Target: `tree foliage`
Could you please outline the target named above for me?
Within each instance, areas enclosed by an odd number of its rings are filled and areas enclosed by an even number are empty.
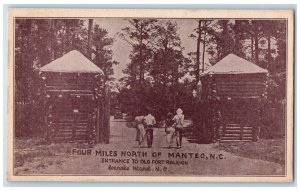
[[[174,111],[178,107],[182,107],[181,101],[182,95],[181,93],[185,94],[189,91],[184,91],[185,87],[177,81],[185,74],[184,65],[190,61],[183,55],[180,37],[179,36],[177,23],[169,20],[160,20],[136,19],[134,20],[129,20],[130,27],[124,28],[121,37],[127,42],[132,45],[132,50],[130,56],[131,61],[130,62],[125,70],[128,75],[125,80],[127,86],[121,90],[119,97],[121,105],[130,113],[137,115],[149,110],[158,117],[162,117],[170,111]]]
[[[85,26],[85,20],[77,19],[17,19],[15,27],[15,51],[16,87],[16,91],[17,99],[24,100],[34,100],[33,97],[36,93],[38,88],[34,82],[37,81],[37,69],[52,61],[70,51],[76,49],[88,57],[88,49],[87,44],[88,36],[87,29]],[[113,39],[108,37],[108,32],[100,27],[99,25],[94,26],[92,46],[93,48],[93,57],[92,61],[105,71],[108,77],[113,74],[112,65],[117,63],[112,60],[112,54],[111,46],[113,43]]]
[[[39,68],[62,56],[66,53],[74,49],[79,51],[88,57],[88,31],[85,25],[87,20],[77,19],[16,19],[15,28],[15,42],[14,46],[15,54],[15,77],[16,81],[15,90],[15,96],[16,102],[26,103],[26,110],[22,110],[17,108],[16,112],[21,112],[15,115],[18,116],[26,116],[21,119],[15,119],[19,126],[26,126],[27,130],[36,126],[42,126],[37,123],[38,118],[42,117],[39,113],[41,108],[39,103],[41,100],[40,92],[41,84],[39,84],[40,79],[38,67]],[[92,34],[93,38],[91,46],[93,50],[92,61],[105,71],[105,75],[106,81],[113,74],[112,65],[117,63],[112,58],[113,54],[110,48],[113,43],[113,39],[108,37],[108,32],[98,25],[96,25]]]
[[[92,60],[95,64],[103,70],[105,77],[105,81],[109,80],[109,76],[113,75],[113,70],[112,66],[118,64],[118,62],[114,61],[113,58],[113,51],[110,49],[115,39],[108,37],[108,30],[101,28],[97,23],[94,27],[92,44],[93,49],[92,54],[93,52],[94,57]]]
[[[231,53],[235,54],[252,62],[268,70],[270,75],[268,83],[269,85],[268,91],[270,100],[281,100],[285,98],[285,80],[286,70],[285,72],[286,64],[286,20],[217,20],[208,20],[209,24],[204,27],[202,23],[206,20],[200,20],[201,24],[200,30],[198,26],[190,36],[190,37],[196,39],[200,31],[201,35],[200,41],[203,46],[206,41],[205,47],[200,50],[203,56],[208,58],[210,64],[213,65],[226,56]],[[197,72],[197,65],[199,70],[199,62],[195,58],[196,52],[191,52],[190,54],[193,59],[193,70]],[[204,34],[206,34],[206,38],[204,40]]]

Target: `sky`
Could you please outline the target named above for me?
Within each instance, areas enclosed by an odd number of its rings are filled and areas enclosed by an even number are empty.
[[[122,71],[126,68],[126,65],[130,62],[129,55],[131,50],[131,46],[126,42],[118,37],[118,33],[122,31],[121,29],[129,25],[128,20],[124,18],[98,18],[94,20],[94,24],[98,24],[102,28],[107,29],[109,36],[115,39],[114,43],[111,48],[114,52],[113,59],[120,63],[114,67],[114,77],[118,79],[125,76]],[[178,24],[178,33],[181,39],[182,47],[185,47],[183,52],[185,56],[189,52],[196,51],[196,41],[188,37],[193,31],[197,26],[197,19],[166,19],[174,21]]]

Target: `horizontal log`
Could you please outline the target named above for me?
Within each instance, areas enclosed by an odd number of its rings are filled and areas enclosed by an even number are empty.
[[[247,91],[245,90],[252,91],[257,90],[261,91],[265,91],[267,89],[263,86],[247,86],[243,85],[239,86],[234,85],[230,86],[217,86],[217,91],[225,91],[236,90]]]
[[[74,79],[74,77],[56,76],[58,77],[46,77],[46,82],[78,82],[80,83],[86,81],[95,83],[98,81],[94,79],[96,78],[84,77],[77,77],[77,75]]]
[[[225,125],[219,128],[233,129],[238,129],[242,128],[248,130],[252,129],[254,127],[250,126],[244,126],[239,124],[238,126],[226,125]]]
[[[62,132],[71,132],[79,130],[85,131],[88,129],[86,128],[81,128],[79,129],[75,127],[76,128],[71,127],[69,128],[59,128],[59,130],[57,131]]]
[[[75,123],[71,122],[73,123],[68,122],[65,122],[61,123],[55,123],[55,124],[63,127],[74,126],[76,123],[76,126],[81,127],[87,126],[88,123],[86,122],[81,122]]]
[[[244,131],[238,130],[225,130],[225,133],[230,134],[237,134],[244,133],[242,134],[252,133],[252,130],[242,130]]]
[[[241,99],[239,98],[246,99],[258,99],[262,97],[261,95],[257,96],[259,95],[254,96],[256,95],[247,95],[249,96],[245,95],[219,95],[219,97],[224,98],[230,97],[232,99]]]
[[[62,126],[68,126],[76,124],[78,126],[86,126],[89,122],[86,120],[75,121],[77,122],[74,121],[66,120],[64,121],[56,122],[55,124]]]
[[[240,134],[233,134],[225,133],[224,137],[240,137],[242,135]]]
[[[217,94],[218,96],[227,95],[237,96],[244,95],[249,95],[249,97],[252,96],[261,96],[267,92],[264,90],[257,90],[241,89],[229,89],[227,90],[218,90]],[[238,101],[240,100],[235,100]]]
[[[64,122],[60,122],[59,123],[57,122],[53,124],[65,125],[69,125],[74,124],[73,122],[65,121]],[[75,124],[80,125],[86,125],[89,123],[85,122],[78,122]]]
[[[217,87],[217,92],[219,93],[221,91],[225,92],[229,91],[233,91],[248,92],[256,92],[254,91],[260,92],[264,92],[266,89],[263,87],[251,87],[243,86],[239,87],[235,86],[233,87],[225,86],[227,87],[223,86],[225,87]]]
[[[82,118],[77,117],[77,118],[74,116],[59,116],[58,118],[54,119],[54,122],[57,123],[86,123],[88,122],[88,118],[86,117],[80,117]]]
[[[91,78],[86,78],[82,77],[80,78],[64,77],[48,78],[46,76],[46,82],[62,82],[73,83],[77,82],[78,83],[82,83],[86,81],[87,82],[91,82],[96,83],[97,81],[95,79]]]
[[[77,88],[72,89],[68,88],[64,89],[60,88],[52,87],[51,88],[45,87],[47,88],[46,91],[47,92],[54,92],[69,93],[73,93],[90,94],[94,95],[94,91],[93,90],[85,89],[75,89]]]
[[[75,125],[71,126],[59,126],[59,129],[62,130],[66,130],[75,128],[76,129],[85,129],[86,131],[87,127],[88,126],[76,126],[78,125],[74,126]]]
[[[241,140],[240,137],[221,137],[221,140]]]
[[[88,141],[88,139],[77,139],[71,140],[71,138],[62,138],[64,137],[57,139],[56,137],[54,141],[60,143],[64,142],[65,144],[65,142],[70,143],[75,143],[73,142],[80,143],[87,143]]]
[[[64,115],[64,113],[51,113],[55,115],[55,117],[58,117],[58,119],[63,120],[70,120],[75,121],[76,119],[78,123],[81,120],[86,120],[88,116],[80,113],[74,114]]]
[[[225,131],[224,135],[227,136],[241,136],[239,135],[248,136],[252,136],[252,132],[246,132],[242,131],[236,132],[238,131],[234,132],[231,132]]]
[[[233,123],[229,123],[227,124],[226,125],[226,126],[239,127],[241,125],[239,124]]]
[[[87,90],[91,89],[94,90],[94,87],[92,86],[82,86],[70,85],[66,85],[64,86],[60,84],[56,85],[52,85],[48,84],[45,86],[45,88],[50,89],[69,89],[73,90],[72,89],[76,90],[77,89],[81,89],[78,87],[82,87],[83,90],[87,89]]]
[[[75,136],[75,139],[87,139],[88,138],[87,134],[83,135],[84,134],[81,135],[79,134]]]
[[[246,86],[231,86],[233,87],[228,86],[224,86],[222,87],[217,87],[217,92],[219,93],[221,91],[243,91],[243,92],[247,91],[251,92],[256,91],[264,91],[267,89],[263,87],[256,87],[250,86],[252,87]]]
[[[73,130],[73,128],[61,128],[60,127],[59,132],[72,132]],[[75,130],[77,132],[87,132],[87,128],[86,127],[80,128],[76,127]]]
[[[81,126],[87,126],[85,125],[89,123],[87,119],[85,120],[78,120],[76,121],[69,119],[70,120],[66,119],[60,119],[59,121],[55,121],[55,122],[54,124],[62,126],[68,126],[76,124],[76,125]]]
[[[257,85],[266,84],[265,81],[262,81],[258,79],[257,80],[253,79],[254,80],[250,79],[252,80],[239,80],[229,79],[227,80],[222,80],[215,82],[218,84],[216,85],[232,84],[241,84],[246,85],[250,84],[251,85]]]
[[[78,113],[74,113],[74,109],[72,108],[63,108],[63,110],[60,109],[62,108],[59,108],[55,110],[51,113],[62,118],[67,118],[65,117],[71,118],[69,117],[74,118],[76,115],[78,119],[79,118],[83,118],[88,116],[88,113],[81,112],[80,108],[75,108],[80,111]]]
[[[243,134],[243,137],[246,138],[252,138],[253,137],[253,133],[249,133],[247,134]]]
[[[73,136],[73,133],[71,132],[60,132],[55,136],[60,137],[64,137],[62,136],[68,137],[72,137]],[[89,134],[85,132],[77,132],[75,133],[74,134],[76,136],[86,136]]]
[[[258,91],[252,92],[247,92],[231,91],[222,91],[217,93],[219,94],[217,95],[222,96],[263,96],[261,95],[265,92],[256,92]]]
[[[253,139],[252,135],[251,137],[244,137],[243,135],[242,140],[252,140]]]
[[[70,139],[73,137],[70,135],[57,134],[54,138],[55,139],[66,139],[64,140]]]
[[[93,80],[86,78],[79,79],[65,78],[59,78],[55,79],[57,78],[48,79],[50,78],[46,79],[46,83],[49,84],[54,83],[52,84],[57,83],[73,84],[95,84],[98,83],[94,80]]]
[[[242,129],[249,130],[250,130],[254,127],[246,126],[238,125],[240,126],[233,126],[227,125],[223,127],[220,128],[224,129],[225,128],[229,130],[234,130],[244,128]]]
[[[252,140],[220,140],[221,143],[225,143],[236,142],[252,142]]]
[[[257,98],[262,97],[264,93],[262,92],[235,92],[231,91],[233,92],[219,92],[218,95],[220,97],[224,97],[239,98]]]
[[[80,108],[82,107],[79,107],[80,105],[77,107],[75,108],[80,111],[78,112],[80,113],[74,113],[75,106],[73,104],[73,107],[69,106],[71,107],[60,107],[56,108],[53,112],[56,112],[58,114],[62,114],[64,116],[86,116],[89,114],[86,112],[80,112],[82,111],[86,111],[84,107]],[[59,104],[58,106],[60,106]]]
[[[250,94],[261,95],[265,93],[266,91],[262,89],[257,89],[243,88],[239,89],[235,88],[231,89],[218,89],[217,92],[218,95],[223,94]]]
[[[52,114],[56,115],[55,116],[60,118],[61,119],[74,119],[72,120],[78,119],[82,119],[87,118],[88,114],[86,113],[84,113],[79,110],[79,112],[78,113],[74,113],[73,110],[72,108],[72,110],[68,110],[68,112],[53,112]],[[78,108],[77,109],[78,111]]]

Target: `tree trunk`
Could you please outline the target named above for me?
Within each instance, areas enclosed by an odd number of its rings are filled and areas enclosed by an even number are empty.
[[[201,33],[201,22],[203,21],[199,20],[198,23],[198,35],[197,44],[196,59],[196,84],[197,84],[199,80],[200,68],[200,49]]]
[[[204,21],[203,28],[204,26],[203,31],[204,31],[203,38],[203,42],[202,57],[202,74],[204,71],[204,65],[205,51],[206,37],[206,27],[205,29],[206,25],[206,21]]]
[[[66,54],[65,53],[65,27],[63,28],[62,37],[62,55]]]
[[[55,19],[52,19],[51,22],[51,30],[50,28],[52,37],[53,41],[52,39],[50,43],[51,49],[50,47],[51,55],[50,57],[51,61],[55,59],[55,40],[53,39],[56,39],[55,24]]]
[[[88,38],[87,51],[87,55],[90,60],[92,59],[92,42],[91,44],[92,38],[93,23],[93,19],[89,19],[88,32]]]
[[[222,31],[222,38],[223,38],[222,42],[223,40],[222,45],[222,52],[220,56],[222,56],[218,59],[225,57],[223,56],[227,56],[229,52],[230,51],[229,46],[233,46],[231,45],[229,45],[228,42],[228,27],[227,29],[228,21],[226,20],[222,20],[222,24],[221,25],[223,30]]]
[[[251,56],[252,62],[254,59],[254,39],[252,35],[251,37]]]
[[[268,46],[267,59],[267,63],[266,67],[268,68],[270,65],[272,56],[271,58],[271,36],[269,35],[267,36]]]
[[[76,33],[76,20],[73,20],[72,25],[72,33],[71,46],[71,50],[74,50],[75,48]]]
[[[259,49],[258,42],[259,44],[258,40],[259,42],[258,38],[258,34],[256,30],[254,35],[255,47],[255,61],[258,66],[259,64]]]
[[[140,81],[141,83],[144,79],[144,66],[142,54],[143,53],[142,50],[143,33],[143,28],[142,24],[143,22],[142,19],[140,25],[140,29],[139,33],[140,31],[139,47],[139,51],[140,67]]]

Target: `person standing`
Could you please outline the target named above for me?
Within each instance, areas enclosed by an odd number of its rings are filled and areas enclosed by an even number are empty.
[[[143,142],[145,141],[145,137],[146,133],[144,126],[144,116],[137,116],[135,117],[136,129],[137,129],[136,136],[136,141],[138,141],[139,145],[139,147],[141,147]]]
[[[183,112],[181,108],[178,108],[176,112],[176,114],[173,118],[173,119],[175,122],[175,132],[176,138],[177,148],[181,148],[182,144],[182,135],[184,124],[183,126],[184,122],[184,117]]]
[[[153,139],[153,134],[154,126],[156,123],[155,117],[149,112],[147,116],[144,117],[144,121],[146,128],[146,132],[147,144],[150,149],[152,147]]]
[[[175,130],[174,126],[175,124],[173,119],[171,118],[173,118],[172,113],[168,113],[167,118],[165,121],[165,125],[166,139],[168,146],[169,150],[171,147],[172,141],[174,136]]]

